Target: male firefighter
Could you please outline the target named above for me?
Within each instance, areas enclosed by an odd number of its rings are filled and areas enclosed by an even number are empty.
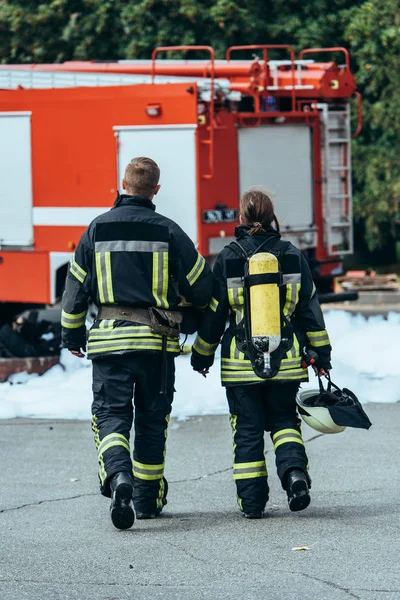
[[[83,357],[86,349],[86,314],[90,297],[98,307],[98,315],[88,334],[88,356],[93,362],[93,383],[92,426],[98,455],[100,490],[103,495],[111,498],[111,519],[117,529],[127,529],[133,525],[135,518],[142,519],[157,517],[166,503],[167,482],[164,476],[167,431],[174,390],[174,359],[180,352],[179,338],[182,316],[179,304],[182,298],[195,307],[205,307],[212,296],[213,278],[210,268],[188,237],[176,223],[156,212],[152,200],[159,191],[160,169],[151,158],[136,157],[127,165],[122,185],[127,194],[118,195],[113,208],[94,220],[83,235],[69,266],[62,304],[62,344],[78,357]],[[131,460],[129,439],[133,420],[133,397],[135,406],[133,464]]]

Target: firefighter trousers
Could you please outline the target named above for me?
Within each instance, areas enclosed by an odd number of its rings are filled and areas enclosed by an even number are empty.
[[[134,353],[93,360],[93,388],[92,425],[98,456],[99,468],[100,490],[104,496],[110,497],[110,479],[117,473],[123,471],[133,473],[134,485],[134,504],[137,511],[148,513],[160,512],[166,501],[166,482],[164,477],[167,431],[174,390],[174,356],[164,355],[166,370],[166,393],[161,393],[163,352],[136,352]],[[134,416],[134,426],[133,465],[130,454],[130,434]]]
[[[290,469],[297,468],[302,470],[308,475],[308,461],[300,429],[300,420],[297,414],[295,397],[299,386],[298,382],[266,382],[254,385],[228,387],[226,391],[229,406],[234,448],[234,480],[236,485],[239,508],[246,513],[255,513],[264,509],[269,497],[268,475],[264,452],[264,431],[269,431],[274,447],[278,476],[285,490],[285,476]]]

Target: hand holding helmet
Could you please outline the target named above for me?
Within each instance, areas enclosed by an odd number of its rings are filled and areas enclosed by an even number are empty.
[[[369,429],[371,423],[355,394],[346,388],[341,389],[331,381],[329,374],[326,377],[328,381],[328,385],[326,391],[323,384],[320,376],[319,379],[319,390],[299,390],[296,399],[299,413],[303,420],[312,428],[322,433],[338,433],[349,427]]]

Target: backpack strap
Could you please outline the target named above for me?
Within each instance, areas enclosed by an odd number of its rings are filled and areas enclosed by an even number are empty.
[[[237,241],[235,240],[228,245],[229,248],[246,261],[252,257],[255,254],[259,252],[263,249],[264,251],[269,252],[277,256],[279,256],[285,248],[286,249],[290,244],[290,242],[285,242],[278,238],[273,237],[265,240],[255,249],[249,252]]]

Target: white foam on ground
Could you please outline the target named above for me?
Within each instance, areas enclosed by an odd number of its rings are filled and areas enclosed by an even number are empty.
[[[354,316],[342,311],[331,311],[325,314],[326,324],[333,346],[333,364],[332,379],[341,387],[347,387],[356,393],[362,403],[375,402],[400,402],[400,313],[391,313],[387,320],[379,316],[365,318],[360,315]],[[27,417],[61,419],[89,419],[91,415],[91,374],[90,361],[77,359],[63,349],[61,360],[63,366],[55,366],[43,376],[20,374],[13,375],[10,381],[0,385],[0,418]],[[191,370],[189,356],[180,356],[176,362],[176,391],[172,415],[183,420],[189,416],[227,413],[225,391],[220,384],[220,361],[217,357],[215,363],[206,379]],[[310,372],[310,383],[303,387],[316,387],[315,376]]]

